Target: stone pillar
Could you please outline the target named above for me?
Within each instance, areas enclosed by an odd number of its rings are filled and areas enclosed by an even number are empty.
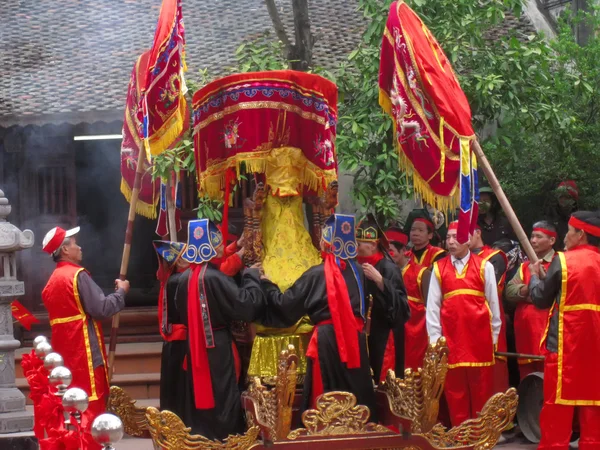
[[[11,302],[24,294],[24,282],[17,280],[16,265],[16,252],[33,246],[34,240],[33,232],[29,230],[21,231],[15,226],[6,221],[6,217],[10,214],[11,208],[8,201],[0,189],[0,448],[5,448],[1,443],[13,433],[18,433],[33,430],[33,415],[25,410],[26,401],[25,396],[17,388],[15,382],[15,364],[14,351],[19,348],[20,342],[13,337],[13,321],[11,309]]]

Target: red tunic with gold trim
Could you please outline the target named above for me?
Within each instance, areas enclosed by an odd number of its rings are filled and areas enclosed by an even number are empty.
[[[549,311],[537,308],[531,303],[523,301],[517,304],[514,319],[515,337],[516,351],[519,353],[533,355],[542,355],[541,344],[548,321]],[[519,267],[519,275],[524,285],[529,285],[531,274],[529,268],[530,262],[526,261]],[[518,358],[518,364],[528,364],[536,360]],[[547,271],[551,262],[542,261],[543,268]]]
[[[410,318],[405,325],[405,368],[409,368],[416,370],[422,366],[424,356],[428,346],[428,337],[426,325],[426,311],[425,304],[421,289],[422,277],[427,268],[419,265],[411,261],[403,269],[402,274],[408,298],[408,302],[410,309]]]
[[[440,314],[440,321],[443,335],[446,339],[450,351],[448,360],[449,368],[490,366],[494,364],[494,349],[490,309],[485,296],[484,267],[484,259],[472,253],[462,274],[458,275],[449,256],[433,264],[433,271],[438,280],[443,295]]]
[[[98,400],[105,393],[97,391],[97,387],[103,385],[105,381],[98,379],[98,373],[103,373],[106,377],[106,371],[94,371],[92,350],[90,345],[89,328],[90,320],[101,350],[104,367],[106,367],[106,359],[103,334],[99,323],[88,317],[84,310],[79,295],[77,284],[77,276],[85,269],[77,265],[66,262],[59,262],[42,293],[43,302],[48,312],[52,335],[51,344],[55,352],[59,353],[64,358],[65,366],[71,371],[73,378],[70,387],[79,387],[89,394],[90,402]]]
[[[600,325],[600,279],[598,275],[600,267],[600,250],[591,246],[581,246],[563,253],[558,253],[562,269],[561,284],[561,295],[558,308],[558,373],[556,397],[556,404],[582,406],[600,406],[600,383],[596,382],[596,375],[600,369],[600,364],[597,357],[600,353],[600,336],[598,332]]]
[[[419,258],[411,251],[410,257],[410,261],[415,264],[423,266],[427,268],[431,267],[431,266],[437,257],[445,252],[445,250],[441,248],[429,244]]]

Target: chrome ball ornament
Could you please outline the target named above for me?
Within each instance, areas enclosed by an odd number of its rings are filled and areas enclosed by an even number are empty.
[[[71,371],[67,368],[63,366],[53,368],[49,376],[49,381],[52,386],[56,387],[59,391],[68,388],[72,381],[72,375]]]
[[[106,413],[98,416],[93,422],[91,429],[92,436],[97,443],[103,445],[105,450],[113,449],[112,443],[113,444],[121,440],[124,432],[122,420],[113,414]]]
[[[39,336],[37,336],[33,341],[33,348],[38,347],[36,346],[42,342],[47,342],[49,343],[48,339],[45,336],[41,335]]]
[[[77,388],[69,388],[64,394],[62,398],[62,404],[66,412],[73,414],[78,413],[82,413],[86,411],[88,407],[89,403],[89,398],[87,393],[83,389]]]
[[[44,367],[48,370],[50,371],[56,367],[62,366],[64,365],[64,361],[63,357],[59,354],[54,352],[47,354],[44,359]]]
[[[38,357],[43,359],[44,357],[53,352],[53,350],[50,344],[46,341],[44,342],[40,342],[35,348],[35,353]]]

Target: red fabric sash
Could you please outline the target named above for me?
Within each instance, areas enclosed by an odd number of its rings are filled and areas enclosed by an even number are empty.
[[[373,255],[369,256],[359,256],[357,257],[357,261],[361,264],[365,264],[367,263],[373,266],[374,266],[380,261],[384,258],[384,255],[380,252],[378,252]]]
[[[191,360],[191,367],[195,404],[197,409],[211,409],[215,407],[210,370],[207,353],[206,338],[203,325],[201,320],[202,314],[199,301],[199,278],[202,265],[196,264],[192,264],[188,287],[188,332]]]
[[[357,328],[347,325],[355,323],[355,317],[352,310],[348,290],[346,284],[340,269],[336,263],[334,254],[327,253],[325,259],[325,273],[328,304],[335,333],[338,350],[340,354],[340,360],[347,365],[349,369],[360,367],[360,354],[358,344]]]

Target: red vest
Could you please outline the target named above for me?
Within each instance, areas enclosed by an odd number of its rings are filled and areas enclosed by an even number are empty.
[[[106,366],[106,358],[104,346],[104,340],[100,324],[86,315],[79,297],[77,285],[77,275],[86,269],[71,263],[65,262],[59,262],[42,293],[43,302],[48,312],[51,329],[51,344],[55,352],[59,353],[64,359],[65,366],[71,371],[73,378],[71,386],[83,389],[89,396],[90,401],[98,400],[96,387],[99,382],[95,377],[89,335],[88,323],[91,321],[101,349],[105,368]]]
[[[402,271],[403,279],[408,297],[408,302],[410,309],[410,318],[405,325],[405,368],[410,368],[416,371],[423,366],[423,359],[428,346],[428,336],[426,326],[426,310],[421,289],[422,283],[422,277],[427,268],[416,264],[410,261]]]
[[[558,376],[556,396],[556,403],[565,405],[600,406],[600,385],[596,378],[600,370],[600,333],[600,276],[600,249],[586,245],[559,254],[562,270],[562,286],[558,312]]]
[[[500,315],[502,323],[500,333],[498,339],[497,350],[500,352],[507,352],[506,322],[506,317],[504,311],[502,298],[505,286],[506,276],[506,269],[497,283],[498,287],[498,295]],[[503,258],[505,263],[505,267],[508,267],[508,260],[504,252],[500,250],[494,249],[488,246],[484,246],[478,254],[481,257],[487,262],[496,255],[501,255]],[[507,357],[499,357],[497,358],[505,360]]]
[[[427,268],[431,267],[436,257],[437,257],[445,251],[442,248],[436,247],[429,244],[428,245],[423,253],[420,258],[417,258],[415,254],[411,252],[410,261],[415,264],[423,266]]]
[[[446,339],[450,351],[449,356],[449,368],[464,366],[476,367],[481,366],[490,366],[494,364],[494,348],[491,321],[492,314],[485,296],[484,267],[484,260],[471,252],[468,263],[460,276],[456,271],[452,263],[450,255],[433,264],[433,270],[441,287],[442,299],[440,317],[442,334]]]
[[[515,339],[516,349],[518,353],[534,355],[542,355],[541,343],[548,321],[549,311],[536,308],[532,303],[522,301],[517,304],[514,319]],[[529,269],[530,262],[528,260],[520,266],[519,271],[520,277],[524,284],[528,286],[531,276]],[[518,361],[519,364],[525,364],[537,361],[536,360],[521,358]],[[551,263],[542,261],[542,265],[546,271]]]

